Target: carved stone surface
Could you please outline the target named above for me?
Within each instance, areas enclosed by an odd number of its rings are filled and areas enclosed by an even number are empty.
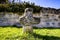
[[[23,16],[20,17],[20,23],[25,26],[29,26],[35,24],[35,21],[32,13],[33,11],[33,9],[31,8],[26,8]]]
[[[24,13],[25,14],[21,16],[20,19],[20,23],[23,27],[23,33],[27,32],[31,32],[32,33],[33,32],[33,28],[32,25],[33,25],[35,21],[32,13],[33,13],[33,9],[31,8],[26,8]]]

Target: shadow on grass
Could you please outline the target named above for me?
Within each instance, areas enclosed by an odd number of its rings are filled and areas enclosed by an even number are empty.
[[[45,40],[60,40],[60,37],[50,36],[45,35],[47,36],[45,36],[34,33],[33,34],[34,38],[37,38]]]
[[[60,27],[46,27],[40,28],[42,27],[37,27],[33,26],[34,29],[60,29]],[[18,26],[14,25],[10,26],[11,25],[7,26],[0,26],[1,27],[3,28],[10,27],[22,28],[22,26]]]
[[[60,29],[60,27],[46,27],[40,28],[42,27],[32,27],[35,29]]]
[[[15,25],[11,26],[0,26],[0,27],[4,28],[8,27],[12,27],[13,29],[13,27],[18,28],[22,28],[22,26],[18,26]]]

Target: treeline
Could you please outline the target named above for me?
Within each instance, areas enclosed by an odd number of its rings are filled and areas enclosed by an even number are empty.
[[[41,7],[36,5],[35,4],[35,3],[23,2],[24,3],[17,4],[13,3],[15,4],[0,4],[0,12],[24,12],[24,9],[30,7],[34,9],[34,11],[32,12],[36,13],[40,12]]]
[[[6,2],[4,5],[3,1],[1,1],[0,6],[0,12],[17,12],[15,13],[19,12],[17,13],[23,13],[25,9],[25,8],[29,8],[29,7],[33,8],[33,12],[36,13],[40,13],[41,11],[45,12],[44,11],[49,13],[53,13],[54,12],[56,14],[60,14],[60,9],[50,8],[46,8],[35,5],[35,3],[25,2],[26,1],[19,3],[14,3],[14,0],[13,1],[12,3]]]

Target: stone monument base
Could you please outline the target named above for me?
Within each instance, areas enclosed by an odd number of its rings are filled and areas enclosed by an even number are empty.
[[[23,33],[32,33],[33,31],[33,27],[31,26],[24,26],[23,29]]]

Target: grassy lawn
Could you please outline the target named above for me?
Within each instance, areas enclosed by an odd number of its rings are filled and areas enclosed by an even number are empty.
[[[0,40],[60,40],[60,29],[34,29],[33,28],[34,32],[33,34],[22,34],[22,28],[10,27],[0,27]]]

